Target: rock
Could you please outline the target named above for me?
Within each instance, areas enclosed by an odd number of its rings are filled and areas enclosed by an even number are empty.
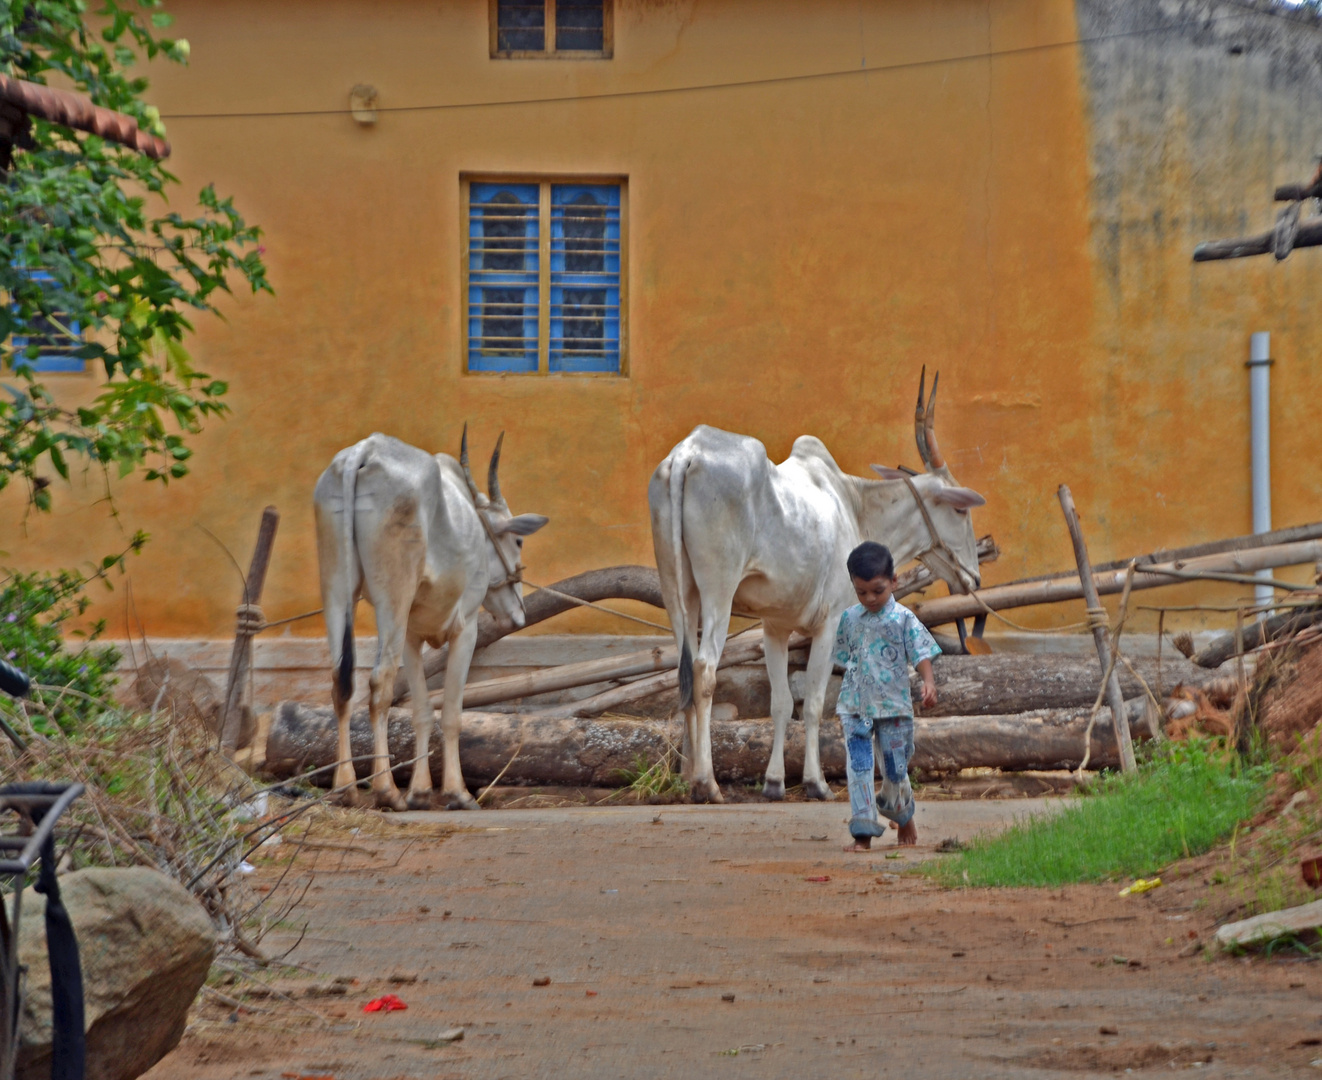
[[[1322,901],[1314,901],[1306,905],[1264,914],[1221,926],[1216,933],[1217,943],[1226,949],[1265,943],[1279,937],[1301,933],[1322,927]]]
[[[177,1044],[183,1033],[189,1008],[205,979],[215,953],[216,935],[209,916],[186,889],[160,872],[145,868],[90,868],[61,876],[59,885],[77,937],[84,983],[87,1033],[87,1080],[130,1080],[146,1071]],[[45,898],[30,888],[24,892],[18,954],[27,971],[16,1080],[49,1080],[52,1025],[50,975],[45,943]]]

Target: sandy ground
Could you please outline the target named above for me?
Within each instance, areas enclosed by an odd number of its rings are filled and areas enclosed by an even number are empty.
[[[920,847],[899,853],[890,840],[869,856],[845,855],[844,803],[517,810],[391,816],[391,835],[318,852],[317,873],[290,927],[265,939],[274,951],[309,927],[290,959],[304,966],[274,982],[283,996],[251,997],[245,1011],[205,993],[182,1044],[148,1075],[154,1080],[229,1080],[236,1077],[433,1078],[950,1077],[1043,1077],[1109,1073],[1155,1075],[1188,1068],[1220,1078],[1322,1075],[1322,971],[1296,957],[1211,959],[1197,950],[1211,930],[1212,914],[1189,890],[1167,889],[1121,900],[1114,885],[1046,890],[946,890],[908,873],[944,837],[964,838],[1050,804],[1037,800],[920,802]],[[405,1012],[363,1014],[364,1002],[392,991],[409,1006]],[[253,985],[242,979],[218,989],[236,1001]],[[439,1042],[444,1031],[462,1027],[461,1041]],[[262,881],[275,881],[278,863],[260,868]]]

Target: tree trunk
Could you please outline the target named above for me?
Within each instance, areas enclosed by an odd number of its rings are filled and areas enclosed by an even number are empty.
[[[679,722],[665,720],[559,719],[513,714],[465,713],[460,745],[464,775],[469,785],[492,781],[508,764],[503,780],[510,783],[604,786],[619,786],[622,771],[633,767],[640,756],[650,765],[682,742]],[[915,775],[942,774],[980,765],[1012,770],[1073,768],[1081,761],[1088,708],[1032,711],[1013,715],[921,717],[916,721],[914,758],[910,766]],[[293,702],[279,703],[266,747],[266,769],[279,778],[334,764],[337,753],[333,710]],[[770,720],[713,721],[711,728],[716,777],[723,783],[756,783],[762,778],[770,753],[774,727]],[[407,761],[414,755],[414,739],[410,710],[391,709],[388,730],[392,760]],[[822,763],[828,778],[844,778],[844,752],[839,723],[828,717],[821,730]],[[1101,726],[1094,731],[1091,758],[1096,768],[1119,763],[1113,734]],[[371,755],[371,740],[366,709],[358,711],[351,720],[351,747],[354,756]],[[785,752],[789,775],[801,774],[804,748],[803,726],[791,723]],[[436,775],[443,764],[439,740],[434,740],[430,767]],[[1127,705],[1131,724],[1140,722],[1143,702],[1137,698]],[[355,763],[360,779],[370,773],[370,760]],[[398,783],[407,782],[409,766],[396,769]],[[329,769],[317,779],[324,785],[330,783]]]

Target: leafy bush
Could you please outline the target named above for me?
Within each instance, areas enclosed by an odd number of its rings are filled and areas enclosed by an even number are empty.
[[[1260,802],[1270,768],[1244,765],[1238,756],[1217,753],[1208,742],[1168,743],[1131,774],[1110,774],[1100,779],[1088,792],[1072,799],[1058,812],[1023,820],[998,835],[975,839],[959,857],[932,869],[947,884],[983,886],[1050,886],[1149,875],[1180,858],[1200,854],[1231,833],[1236,824],[1252,815]]]
[[[12,716],[22,712],[33,727],[43,734],[54,734],[56,726],[69,732],[103,711],[110,699],[114,670],[121,656],[114,647],[93,645],[104,629],[104,622],[95,623],[88,631],[74,630],[69,636],[83,639],[81,648],[69,651],[65,642],[65,623],[83,614],[91,602],[85,592],[89,579],[76,571],[26,573],[12,572],[0,582],[0,656],[26,673],[37,687],[27,704],[0,697],[0,710]]]

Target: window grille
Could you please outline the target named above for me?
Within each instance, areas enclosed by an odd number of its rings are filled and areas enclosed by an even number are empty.
[[[624,371],[623,267],[623,183],[508,182],[471,181],[467,183],[466,323],[468,371],[477,372],[618,374]]]
[[[27,321],[25,334],[15,334],[10,338],[13,353],[11,362],[15,365],[25,365],[37,372],[82,373],[85,369],[85,360],[75,354],[83,345],[80,326],[51,305],[45,305],[49,314],[36,313]],[[26,271],[26,277],[39,284],[47,294],[55,292],[56,282],[52,275],[44,270]],[[35,348],[35,356],[29,351]]]
[[[560,58],[575,59],[610,58],[613,53],[613,0],[491,0],[491,55],[498,58]]]

